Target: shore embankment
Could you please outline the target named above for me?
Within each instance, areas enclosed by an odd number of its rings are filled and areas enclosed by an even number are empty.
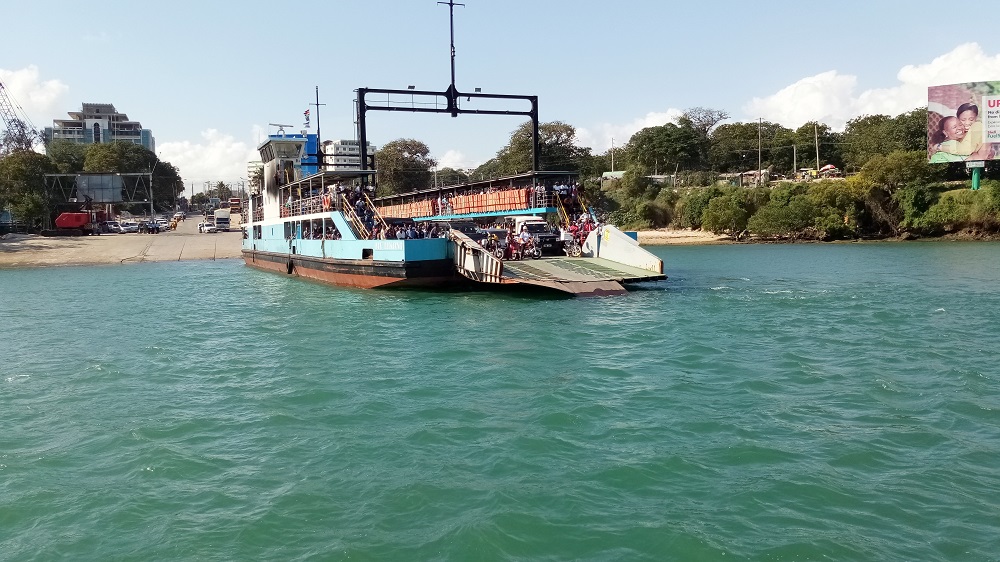
[[[0,238],[0,268],[37,267],[69,265],[98,265],[148,262],[240,258],[242,235],[239,230],[216,233],[198,233],[197,220],[188,220],[181,223],[176,230],[157,234],[106,234],[98,236],[58,237],[45,237],[37,235],[8,234]]]
[[[237,231],[214,233],[198,233],[196,220],[188,220],[181,223],[175,231],[158,234],[107,234],[99,236],[67,237],[44,237],[36,235],[9,234],[0,238],[0,268],[39,267],[70,265],[101,265],[167,261],[241,258],[241,233]],[[638,232],[638,239],[642,245],[672,245],[723,244],[732,242],[730,238],[696,230],[663,229]]]

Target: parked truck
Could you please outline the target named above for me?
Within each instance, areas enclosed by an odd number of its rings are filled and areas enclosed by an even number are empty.
[[[513,227],[514,236],[518,236],[523,227],[535,238],[536,243],[543,254],[554,255],[563,253],[563,242],[556,230],[551,227],[543,217],[533,216],[516,216],[506,217],[505,222]]]
[[[215,226],[218,231],[230,231],[230,220],[231,214],[229,209],[224,208],[222,209],[218,209],[214,211],[214,219]]]
[[[55,229],[41,231],[41,235],[46,236],[79,236],[101,234],[100,224],[105,221],[105,213],[102,211],[88,210],[61,212],[55,220]]]

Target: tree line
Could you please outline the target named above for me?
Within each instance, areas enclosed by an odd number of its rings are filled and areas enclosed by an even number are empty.
[[[612,222],[626,228],[692,227],[743,236],[816,238],[823,239],[897,235],[904,232],[931,234],[966,228],[996,230],[996,213],[991,214],[993,184],[986,180],[980,193],[959,189],[969,177],[962,163],[927,165],[926,107],[895,115],[866,115],[850,120],[841,133],[822,123],[809,122],[793,130],[768,121],[724,123],[730,116],[724,111],[698,107],[687,110],[674,122],[639,130],[622,146],[599,153],[576,144],[576,128],[559,121],[539,125],[540,169],[579,173],[586,196]],[[0,207],[27,221],[44,216],[56,207],[45,188],[45,173],[153,173],[154,206],[172,207],[175,189],[183,189],[177,169],[143,147],[127,142],[85,145],[53,140],[42,155],[31,149],[38,140],[13,126],[0,141]],[[517,127],[494,157],[474,169],[438,168],[426,144],[416,139],[398,139],[387,143],[375,154],[380,196],[528,172],[532,164],[530,122]],[[727,184],[725,174],[759,169],[757,164],[775,174],[793,174],[796,169],[832,164],[848,173],[848,179],[800,183],[772,182],[769,187],[738,187]],[[984,179],[1000,175],[1000,169],[990,161],[984,171]],[[625,172],[620,179],[601,181],[601,175],[614,169]],[[668,176],[664,182],[649,176]]]
[[[28,225],[43,225],[49,223],[65,201],[60,201],[57,194],[49,190],[46,184],[46,174],[104,173],[152,173],[151,189],[154,207],[163,210],[174,208],[176,194],[183,190],[183,183],[176,166],[161,160],[151,151],[140,145],[123,141],[95,144],[79,144],[64,140],[56,140],[49,143],[44,155],[34,150],[39,140],[37,132],[26,131],[24,127],[14,125],[0,140],[0,210],[8,209],[16,219]],[[149,202],[135,202],[132,209],[139,212],[149,208]],[[130,204],[123,206],[127,211]]]
[[[1000,167],[990,161],[985,168],[983,190],[968,191],[968,172],[962,163],[927,164],[927,109],[922,107],[895,116],[867,115],[850,120],[841,133],[822,123],[809,122],[793,130],[768,121],[721,123],[730,117],[725,111],[698,107],[687,110],[674,122],[639,130],[623,145],[596,155],[590,148],[577,146],[575,127],[558,121],[539,125],[540,169],[578,172],[586,196],[610,222],[626,228],[701,228],[738,237],[813,239],[822,240],[896,236],[901,234],[936,235],[963,229],[995,233],[1000,227],[998,183],[990,180],[1000,176]],[[436,169],[428,147],[416,139],[401,139],[385,144],[376,156],[380,195],[385,195],[523,173],[531,170],[531,123],[524,123],[511,133],[508,143],[486,162],[472,170]],[[765,186],[740,187],[731,175],[759,168],[776,177],[793,176],[797,169],[833,165],[847,173],[847,179],[771,182]],[[623,172],[621,178],[602,180],[602,174],[613,168]]]

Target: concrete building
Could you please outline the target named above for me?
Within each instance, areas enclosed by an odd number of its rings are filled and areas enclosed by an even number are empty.
[[[82,144],[107,143],[117,141],[123,141],[141,145],[155,153],[155,140],[150,129],[143,129],[139,121],[131,121],[126,114],[118,112],[112,104],[100,103],[84,103],[81,110],[69,112],[70,119],[53,120],[53,127],[45,127],[44,134],[46,144],[54,140],[65,140]]]
[[[336,141],[323,141],[323,149],[325,168],[332,171],[341,170],[361,169],[359,140],[340,140]],[[372,155],[375,153],[375,147],[369,142],[367,145],[367,154]]]

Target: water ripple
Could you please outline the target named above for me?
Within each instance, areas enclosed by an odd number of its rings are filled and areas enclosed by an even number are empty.
[[[1000,323],[1000,297],[996,293],[1000,245],[984,244],[727,246],[660,249],[672,278],[621,298],[569,300],[528,295],[340,290],[247,269],[238,261],[156,263],[133,266],[0,271],[10,322],[0,324],[0,425],[0,552],[12,559],[423,559],[640,560],[686,559],[991,560],[999,553],[1000,395],[992,343]],[[94,322],[66,322],[66,309]]]

